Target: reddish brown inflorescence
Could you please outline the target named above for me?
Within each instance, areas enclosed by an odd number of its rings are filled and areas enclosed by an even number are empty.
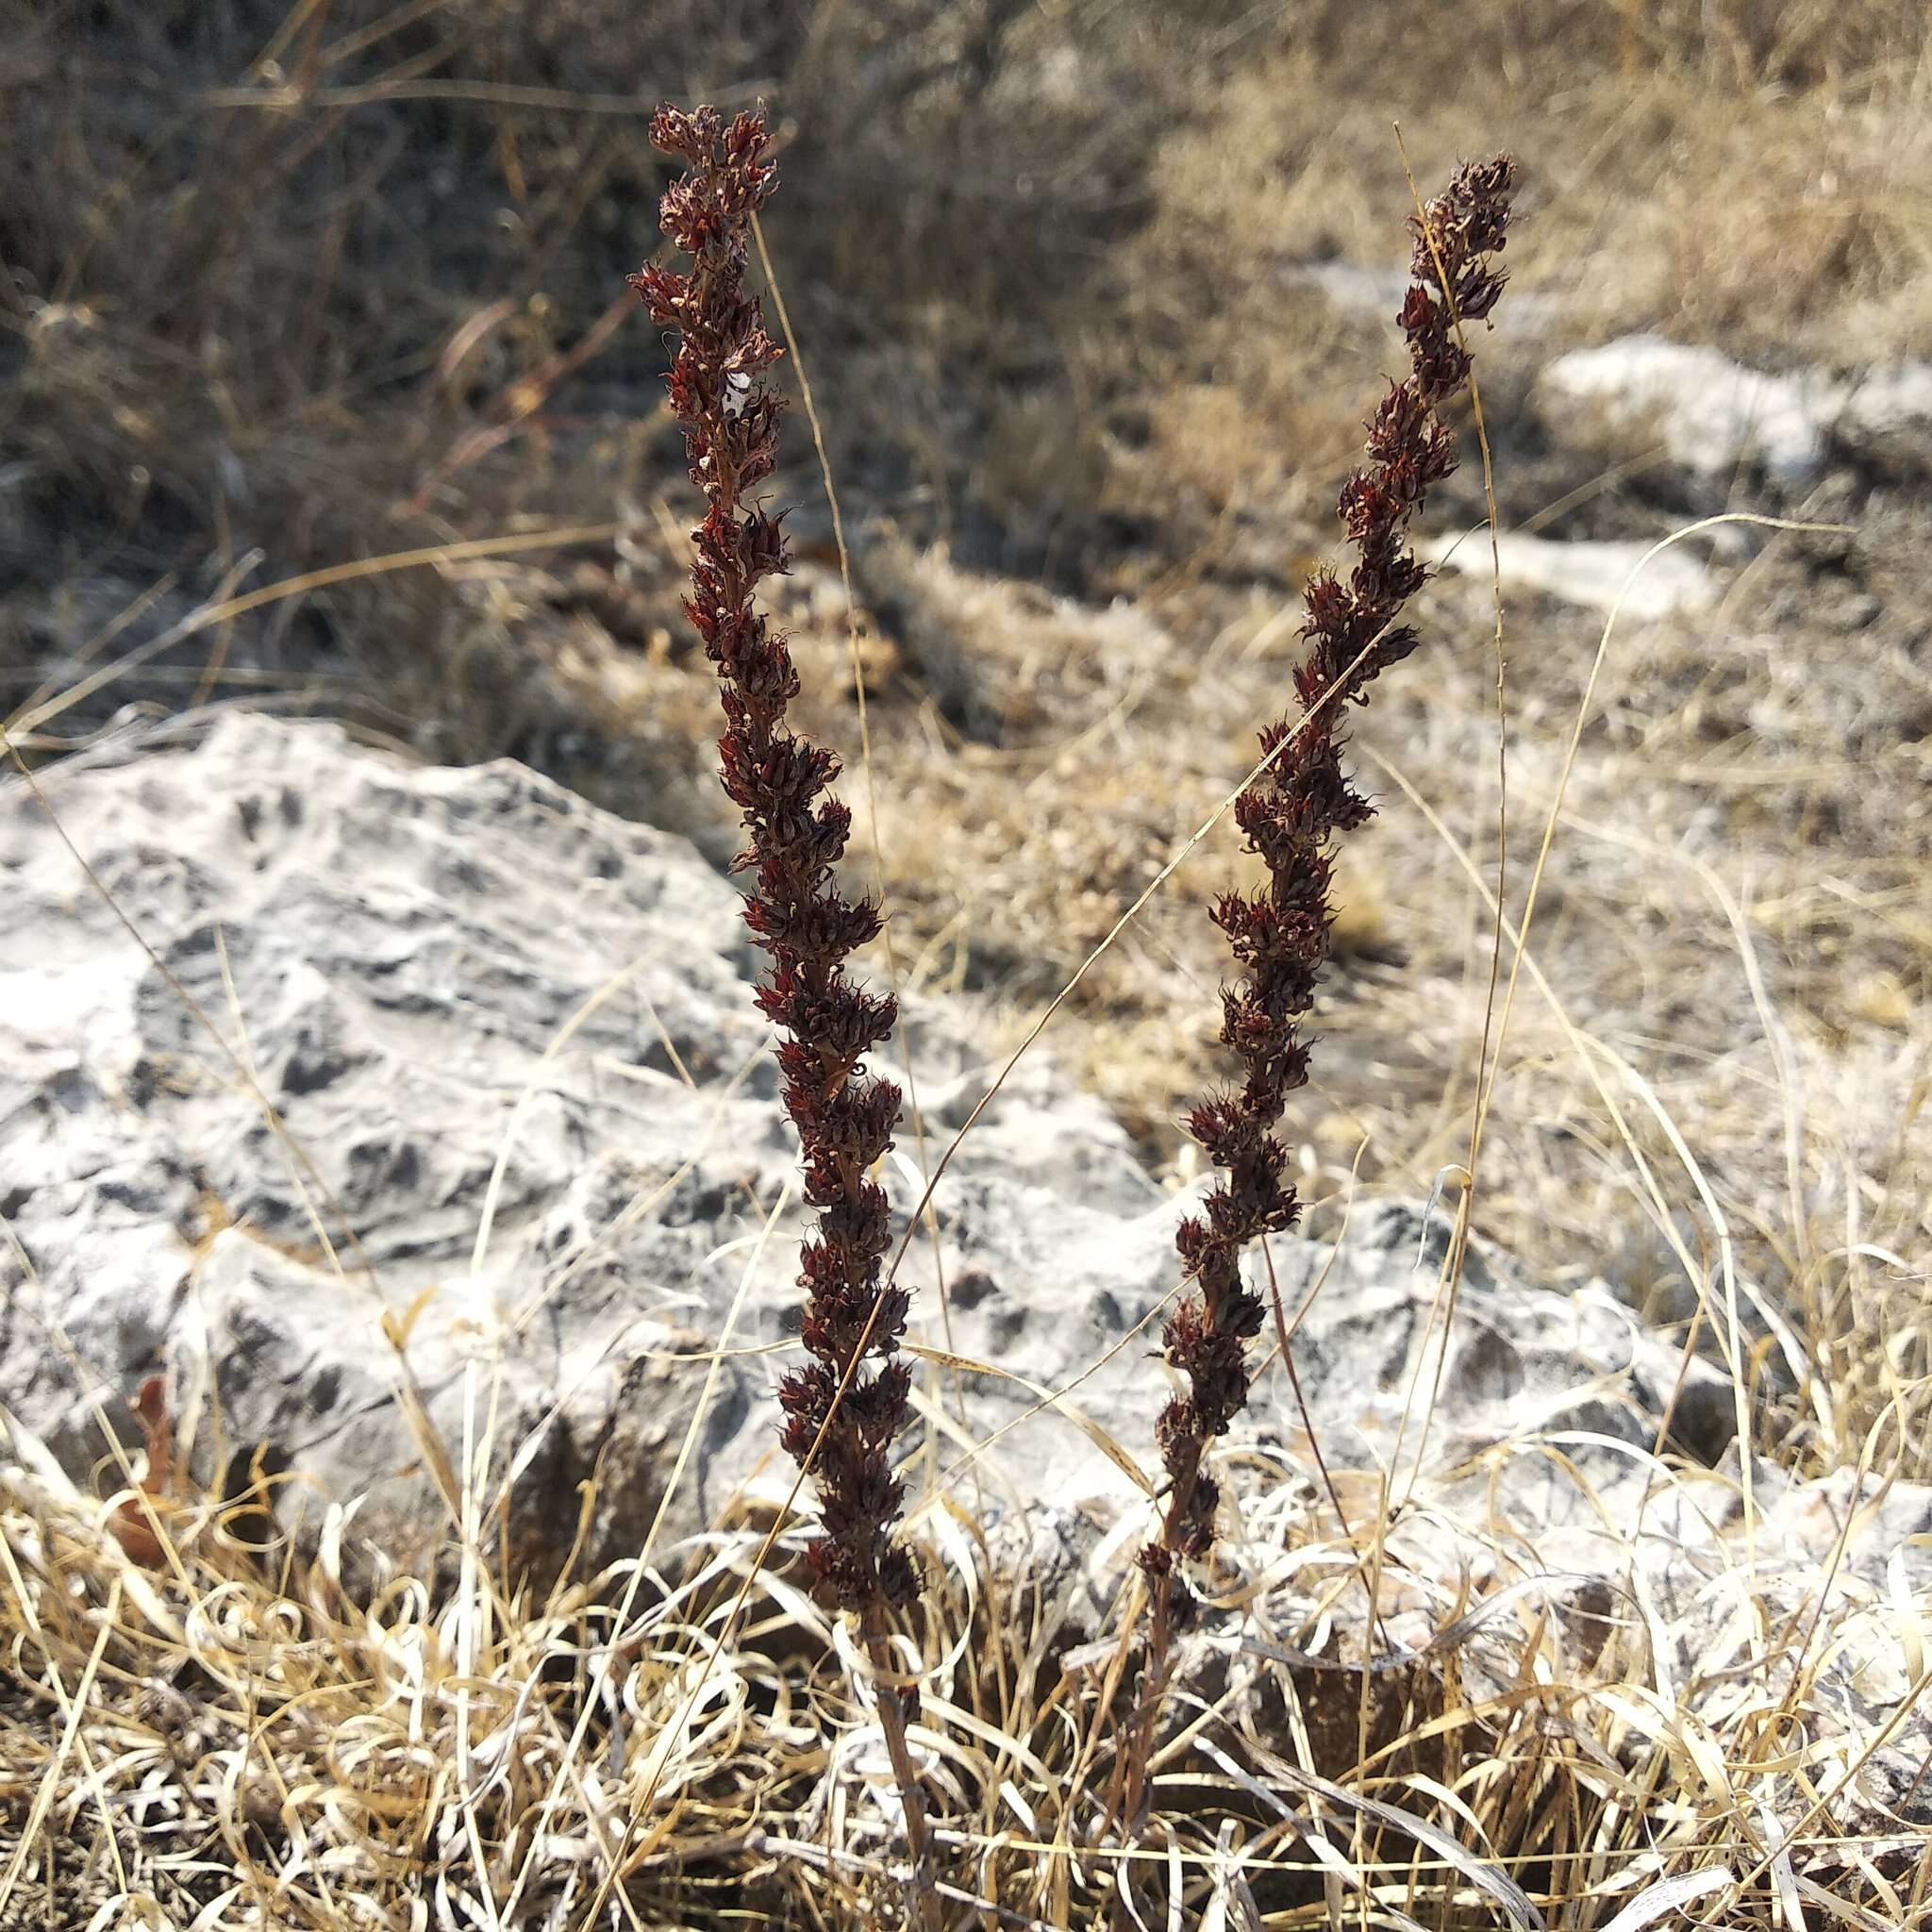
[[[1241,1280],[1241,1256],[1257,1239],[1289,1229],[1300,1212],[1277,1129],[1289,1092],[1306,1082],[1309,1050],[1300,1032],[1329,949],[1331,840],[1369,819],[1374,808],[1341,772],[1343,704],[1366,702],[1372,679],[1416,648],[1418,634],[1394,620],[1427,575],[1407,543],[1408,521],[1429,489],[1456,467],[1455,439],[1437,412],[1467,381],[1470,364],[1456,325],[1488,318],[1504,284],[1491,258],[1503,249],[1516,169],[1508,156],[1463,167],[1411,227],[1415,237],[1411,285],[1399,316],[1412,362],[1409,376],[1391,386],[1367,427],[1368,463],[1342,485],[1338,510],[1357,559],[1346,581],[1324,569],[1307,586],[1305,632],[1311,647],[1294,680],[1301,714],[1261,733],[1263,754],[1280,753],[1233,808],[1249,848],[1265,861],[1270,883],[1253,894],[1225,893],[1211,911],[1244,975],[1223,994],[1222,1039],[1246,1069],[1241,1088],[1195,1108],[1189,1129],[1221,1173],[1200,1213],[1181,1224],[1175,1244],[1197,1293],[1183,1303],[1164,1328],[1165,1357],[1189,1383],[1160,1415],[1157,1439],[1171,1484],[1161,1537],[1143,1550],[1141,1562],[1156,1584],[1158,1657],[1169,1624],[1189,1607],[1177,1564],[1211,1548],[1219,1490],[1202,1461],[1249,1397],[1245,1344],[1261,1330],[1265,1307]]]
[[[685,434],[691,478],[708,498],[686,609],[718,672],[725,725],[720,743],[724,789],[742,812],[749,846],[736,863],[753,876],[744,917],[771,962],[755,993],[759,1008],[778,1025],[785,1104],[802,1140],[805,1199],[818,1219],[802,1250],[803,1343],[814,1361],[783,1379],[784,1445],[804,1466],[813,1448],[824,1528],[809,1553],[820,1593],[838,1608],[874,1613],[915,1599],[919,1581],[909,1557],[891,1541],[904,1491],[891,1471],[891,1444],[908,1415],[909,1370],[897,1354],[908,1306],[904,1291],[880,1287],[880,1261],[891,1238],[887,1198],[870,1173],[890,1145],[901,1101],[897,1087],[864,1072],[863,1058],[891,1034],[896,1002],[854,986],[844,962],[882,929],[878,907],[841,896],[833,874],[850,836],[850,809],[827,794],[840,760],[788,728],[786,711],[799,682],[786,641],[754,607],[756,586],[789,566],[783,528],[751,495],[774,469],[781,406],[762,375],[781,352],[765,332],[759,300],[744,291],[748,229],[776,184],[762,114],[663,108],[651,124],[653,142],[688,165],[661,200],[662,232],[693,260],[688,275],[647,266],[630,279],[656,323],[679,332],[669,397]]]

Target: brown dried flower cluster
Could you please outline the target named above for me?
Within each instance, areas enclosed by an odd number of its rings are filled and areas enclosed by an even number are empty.
[[[844,962],[882,928],[878,907],[841,896],[833,874],[849,840],[851,811],[828,793],[840,759],[789,729],[786,708],[800,687],[784,635],[769,628],[753,599],[759,580],[788,569],[782,525],[749,496],[774,471],[782,405],[762,375],[781,353],[765,331],[759,300],[743,289],[750,222],[777,183],[762,114],[661,108],[652,121],[653,142],[688,165],[661,200],[661,229],[693,262],[688,274],[647,266],[630,279],[657,323],[679,332],[669,398],[685,434],[691,478],[707,498],[686,609],[718,672],[725,725],[720,741],[724,790],[741,810],[750,843],[737,863],[754,878],[744,916],[771,963],[757,988],[757,1004],[780,1028],[785,1106],[801,1137],[807,1202],[818,1219],[801,1252],[804,1345],[814,1360],[783,1379],[784,1445],[804,1466],[812,1452],[824,1529],[809,1551],[820,1593],[840,1608],[873,1613],[918,1596],[916,1569],[890,1535],[904,1498],[889,1452],[908,1415],[910,1370],[897,1353],[908,1306],[905,1291],[880,1286],[880,1261],[891,1239],[887,1197],[869,1174],[890,1146],[902,1097],[894,1085],[865,1074],[863,1058],[891,1034],[897,1006],[851,983]]]
[[[1190,1601],[1176,1566],[1211,1548],[1219,1489],[1202,1466],[1207,1449],[1248,1402],[1246,1343],[1261,1330],[1265,1307],[1241,1280],[1241,1257],[1257,1239],[1289,1229],[1300,1211],[1277,1129],[1289,1093],[1306,1082],[1309,1049],[1300,1030],[1330,946],[1331,841],[1372,817],[1373,808],[1341,772],[1343,706],[1366,702],[1373,678],[1416,648],[1417,633],[1395,620],[1427,575],[1407,543],[1408,522],[1430,487],[1456,468],[1455,438],[1437,412],[1467,381],[1470,365],[1457,325],[1488,318],[1505,282],[1491,261],[1504,247],[1516,164],[1505,156],[1464,167],[1415,220],[1412,281],[1399,317],[1409,348],[1410,375],[1391,388],[1367,426],[1367,463],[1342,485],[1338,510],[1357,559],[1346,581],[1324,569],[1307,586],[1305,632],[1311,647],[1294,680],[1301,713],[1261,732],[1262,753],[1278,755],[1234,806],[1249,849],[1264,859],[1270,882],[1253,894],[1225,893],[1211,910],[1244,976],[1224,993],[1222,1038],[1246,1069],[1241,1088],[1197,1106],[1188,1124],[1221,1174],[1201,1212],[1179,1227],[1175,1245],[1195,1289],[1164,1328],[1165,1357],[1190,1386],[1162,1411],[1157,1437],[1171,1486],[1160,1540],[1142,1550],[1141,1565],[1156,1581],[1156,1658],[1170,1618],[1184,1617]]]

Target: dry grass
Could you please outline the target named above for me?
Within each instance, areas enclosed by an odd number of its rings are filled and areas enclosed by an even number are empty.
[[[905,978],[980,1001],[991,1035],[1013,1041],[1246,766],[1253,720],[1278,708],[1298,593],[1388,341],[1305,271],[1384,268],[1389,209],[1407,200],[1391,118],[1424,175],[1461,150],[1515,145],[1538,177],[1512,295],[1547,298],[1535,355],[1636,325],[1844,364],[1907,346],[1932,295],[1926,44],[1916,5],[1484,6],[1443,38],[1423,9],[1216,9],[1186,35],[1139,7],[910,8],[895,39],[881,7],[705,9],[705,39],[673,8],[122,8],[79,80],[55,86],[80,14],[51,4],[0,57],[7,375],[0,662],[23,691],[65,683],[186,618],[183,637],[43,729],[96,730],[119,702],[249,693],[341,706],[440,755],[524,754],[601,797],[724,842],[706,772],[710,675],[673,641],[682,545],[642,337],[599,333],[651,192],[626,97],[759,84],[798,125],[777,248],[855,523],[885,879]],[[1617,629],[1587,707],[1598,621],[1531,602],[1509,622],[1510,919],[1581,726],[1486,1128],[1476,1221],[1544,1282],[1605,1275],[1661,1324],[1708,1346],[1738,1298],[1744,1408],[1766,1470],[1881,1485],[1927,1479],[1932,1374],[1932,889],[1926,834],[1925,513],[1907,476],[1840,479],[1801,513],[1856,533],[1754,538],[1712,612]],[[525,1599],[492,1573],[480,1533],[448,1598],[402,1578],[358,1602],[331,1565],[267,1575],[201,1501],[174,1498],[158,1567],[130,1563],[87,1494],[15,1439],[0,1481],[0,1925],[573,1926],[597,1924],[838,1926],[897,1914],[891,1794],[862,1666],[761,1549],[769,1498],[693,1547]],[[1556,1925],[1905,1925],[1928,1920],[1924,1825],[1845,1833],[1846,1773],[1925,1689],[1925,1590],[1841,1571],[1831,1543],[1733,1549],[1730,1625],[1674,1679],[1630,1632],[1522,1588],[1541,1524],[1494,1522],[1448,1494],[1434,1540],[1351,1489],[1347,1537],[1300,1471],[1250,1459],[1224,1633],[1198,1663],[1199,1751],[1169,1750],[1151,1838],[1180,1924],[1495,1925],[1524,1893]],[[1491,955],[1496,741],[1488,586],[1447,578],[1426,599],[1431,648],[1355,730],[1386,809],[1346,877],[1348,959],[1326,1006],[1301,1161],[1317,1200],[1363,1185],[1424,1191],[1468,1149]],[[941,1493],[923,1499],[926,1758],[959,1923],[1091,1924],[1114,1862],[1101,1829],[1121,1662],[1055,1599],[1065,1575]],[[1055,1023],[1058,1051],[1128,1115],[1164,1173],[1188,1172],[1172,1112],[1213,1067],[1201,1024],[1220,965],[1199,906],[1234,861],[1217,834],[1100,959]],[[1487,363],[1506,519],[1581,494],[1566,527],[1655,536],[1682,509],[1536,432],[1506,325]],[[842,597],[827,554],[788,586],[816,734],[854,742]],[[379,571],[196,625],[215,589],[426,547],[434,569]],[[1723,1516],[1736,1477],[1670,1464],[1654,1487]],[[1108,1589],[1145,1525],[1132,1511],[1095,1525],[1093,1574]],[[1419,1660],[1364,1671],[1373,1624]],[[455,547],[522,531],[540,561]],[[579,558],[542,531],[616,524]],[[667,72],[660,48],[696,44],[704,71]]]
[[[402,1575],[359,1600],[344,1588],[329,1540],[312,1568],[267,1575],[204,1505],[165,1505],[159,1562],[135,1565],[106,1532],[107,1514],[18,1433],[0,1474],[0,1604],[11,1662],[0,1744],[0,1814],[12,1821],[0,1907],[17,1926],[731,1926],[751,1914],[800,1927],[897,1919],[896,1804],[862,1657],[793,1584],[799,1534],[771,1541],[742,1517],[675,1551],[560,1584],[541,1603],[508,1593],[474,1543],[446,1598]],[[1185,1671],[1141,1854],[1184,1924],[1607,1925],[1695,1897],[1703,1924],[1921,1923],[1927,1869],[1922,1804],[1885,1819],[1876,1764],[1925,1686],[1922,1598],[1871,1586],[1814,1532],[1794,1592],[1795,1537],[1730,1540],[1724,1614],[1705,1620],[1706,1656],[1682,1660],[1671,1642],[1683,1596],[1576,1592],[1540,1525],[1496,1521],[1463,1484],[1427,1485],[1399,1522],[1371,1476],[1344,1481],[1352,1538],[1291,1463],[1242,1451],[1243,1516],[1216,1624]],[[913,1735],[929,1785],[950,1923],[1085,1926],[1103,1910],[1123,1856],[1102,1818],[1124,1660],[1117,1639],[1079,1643],[1069,1594],[1127,1573],[1139,1511],[1097,1522],[1083,1572],[1041,1564],[1009,1537],[991,1552],[953,1498],[929,1494],[911,1521],[930,1574],[916,1635],[924,1715]],[[1650,1541],[1736,1511],[1737,1476],[1655,1464]],[[1364,1669],[1364,1576],[1379,1607],[1374,1659]]]

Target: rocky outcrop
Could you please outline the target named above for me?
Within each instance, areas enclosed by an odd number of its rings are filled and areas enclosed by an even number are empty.
[[[791,1143],[747,982],[753,962],[731,886],[681,840],[608,816],[515,765],[430,770],[354,744],[336,727],[231,715],[192,747],[48,774],[46,798],[98,886],[20,786],[0,807],[0,862],[12,912],[0,956],[0,1141],[10,1229],[0,1399],[77,1473],[97,1467],[142,1377],[161,1371],[194,1474],[217,1492],[269,1480],[285,1522],[357,1497],[358,1534],[391,1554],[448,1530],[457,1472],[486,1467],[525,1554],[551,1563],[576,1533],[579,1487],[597,1471],[594,1552],[635,1549],[657,1519],[681,1442],[692,1436],[658,1539],[708,1521],[738,1485],[777,1465],[770,1393],[793,1328]],[[923,1232],[906,1257],[924,1341],[987,1370],[933,1369],[926,1396],[942,1464],[966,1457],[958,1428],[997,1440],[979,1465],[992,1491],[1034,1495],[1093,1470],[1120,1481],[1101,1438],[1140,1458],[1162,1391],[1150,1313],[1174,1279],[1170,1231],[1181,1207],[1145,1178],[1122,1130],[1041,1057],[1024,1061],[964,1144],[939,1196],[940,1264]],[[1678,1370],[1674,1351],[1636,1330],[1606,1289],[1551,1293],[1476,1263],[1459,1313],[1428,1454],[1452,1456],[1563,1418],[1646,1442]],[[1413,1213],[1388,1208],[1357,1220],[1339,1250],[1284,1241],[1274,1259],[1289,1302],[1328,1271],[1295,1344],[1312,1416],[1343,1464],[1391,1452],[1435,1284]],[[929,1162],[995,1073],[967,1010],[911,1001],[908,1014]],[[1714,1453],[1728,1421],[1701,1367],[1679,1407],[1679,1430]],[[902,1217],[919,1195],[919,1148],[906,1134],[892,1181]],[[1066,1386],[1089,1428],[1041,1402]]]
[[[1513,599],[1525,592],[1619,616],[1628,623],[1658,621],[1679,611],[1692,613],[1707,608],[1719,597],[1719,582],[1707,565],[1682,548],[1658,549],[1653,544],[1633,541],[1555,540],[1506,531],[1491,544],[1481,537],[1447,536],[1423,541],[1417,554],[1446,570],[1480,577],[1499,575],[1505,595]]]

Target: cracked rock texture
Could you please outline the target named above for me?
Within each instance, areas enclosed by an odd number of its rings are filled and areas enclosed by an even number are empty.
[[[426,769],[355,744],[336,726],[232,714],[184,745],[53,771],[44,783],[64,831],[140,936],[130,934],[22,786],[0,792],[0,872],[12,915],[0,938],[0,1174],[5,1179],[0,1401],[79,1477],[116,1487],[105,1429],[138,1442],[127,1406],[144,1375],[162,1373],[190,1470],[211,1491],[259,1501],[264,1479],[284,1525],[354,1500],[350,1543],[409,1563],[449,1540],[460,1471],[482,1470],[518,1558],[548,1571],[569,1551],[592,1474],[586,1554],[614,1558],[708,1524],[747,1481],[782,1494],[791,1469],[774,1451],[773,1387],[794,1332],[792,1141],[747,984],[755,964],[730,884],[684,840],[608,815],[515,764]],[[925,1231],[907,1250],[918,1341],[988,1368],[928,1371],[924,1469],[964,1480],[961,1404],[987,1498],[1117,1494],[1127,1482],[1097,1436],[1145,1464],[1162,1387],[1154,1308],[1174,1281],[1170,1232],[1183,1204],[1145,1177],[1121,1127],[1040,1055],[1024,1061],[964,1144],[937,1198],[946,1312]],[[1733,1419],[1723,1377],[1642,1327],[1602,1283],[1559,1292],[1522,1284],[1478,1249],[1468,1271],[1446,1356],[1429,1338],[1441,1229],[1388,1203],[1356,1212],[1338,1246],[1280,1241],[1274,1266],[1289,1308],[1324,1277],[1294,1341],[1301,1383],[1329,1461],[1452,1480],[1506,1441],[1569,1432],[1571,1461],[1616,1492],[1675,1393],[1674,1441],[1706,1462],[1723,1457]],[[913,1000],[907,1014],[931,1159],[996,1073],[964,1008]],[[1503,1489],[1553,1528],[1590,1513],[1545,1459],[1506,1457]],[[1291,1458],[1304,1428],[1278,1374],[1261,1384],[1253,1426]],[[919,1196],[919,1149],[905,1131],[891,1181],[903,1223]],[[1414,1387],[1438,1389],[1427,1438],[1401,1421]],[[1067,1388],[1078,1415],[1039,1411],[1043,1391]]]

